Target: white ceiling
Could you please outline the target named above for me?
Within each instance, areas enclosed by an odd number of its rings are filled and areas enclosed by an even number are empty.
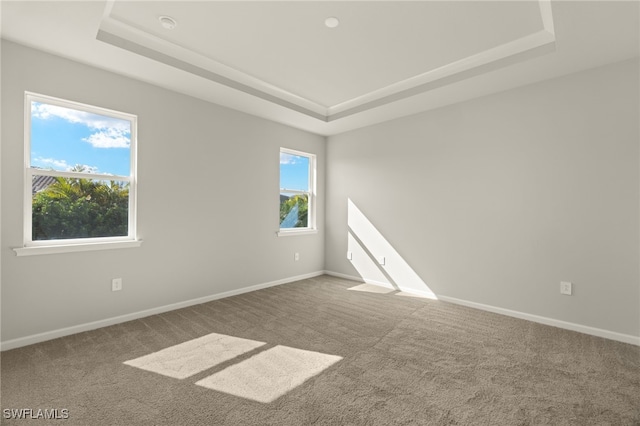
[[[112,8],[110,18],[182,47],[299,96],[328,107],[467,57],[542,29],[539,9],[535,2],[494,3],[358,2],[189,2],[185,3],[117,2]],[[174,30],[168,31],[160,26],[157,17],[160,13],[174,18],[180,23]],[[325,17],[338,16],[342,25],[331,30],[324,25]]]
[[[239,1],[85,1],[61,2],[3,1],[1,5],[3,38],[132,77],[262,117],[327,136],[403,116],[639,55],[639,3],[635,1],[449,1],[259,1],[255,2]],[[160,15],[169,15],[179,23],[174,30],[164,30],[157,20]],[[341,24],[332,30],[324,25],[325,17],[336,16]]]

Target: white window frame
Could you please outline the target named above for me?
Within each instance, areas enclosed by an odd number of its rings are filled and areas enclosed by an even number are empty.
[[[295,190],[294,189],[280,188],[279,194],[307,195],[309,204],[308,207],[307,227],[291,228],[278,228],[277,236],[287,236],[311,234],[317,233],[316,220],[316,177],[317,173],[316,164],[316,155],[306,152],[281,147],[279,151],[279,158],[282,153],[298,156],[302,156],[309,159],[309,187],[307,191]],[[279,171],[279,187],[280,185],[280,169]]]
[[[142,241],[138,240],[136,231],[137,219],[136,211],[137,203],[137,116],[135,115],[30,92],[25,92],[24,117],[24,166],[23,247],[13,249],[18,256],[107,249],[135,247],[140,246]],[[130,140],[130,172],[129,176],[93,173],[47,170],[31,167],[31,105],[33,101],[130,121],[131,125]],[[32,229],[32,180],[34,175],[43,175],[57,177],[122,181],[129,183],[128,216],[128,234],[124,236],[44,240],[33,240]]]

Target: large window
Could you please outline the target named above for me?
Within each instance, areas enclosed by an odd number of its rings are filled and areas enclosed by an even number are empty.
[[[135,241],[136,159],[136,116],[31,93],[25,93],[25,190],[24,246],[30,247],[126,241]]]
[[[281,147],[280,152],[280,209],[279,216],[280,230],[279,235],[287,235],[315,231],[315,186],[316,162],[315,155],[292,150]]]

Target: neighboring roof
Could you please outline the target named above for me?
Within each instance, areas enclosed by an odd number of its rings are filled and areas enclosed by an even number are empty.
[[[52,176],[37,175],[33,177],[32,184],[32,195],[45,189],[50,185],[55,182],[56,182],[56,178]]]

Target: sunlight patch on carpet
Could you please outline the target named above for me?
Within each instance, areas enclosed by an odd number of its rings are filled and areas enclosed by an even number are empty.
[[[396,291],[395,289],[372,284],[365,284],[367,283],[348,288],[348,290],[365,292],[385,294],[390,293]]]
[[[326,354],[283,346],[275,346],[199,381],[195,384],[203,387],[263,403],[270,403],[342,359],[340,356]]]
[[[198,338],[134,359],[124,362],[124,364],[170,377],[180,379],[186,378],[262,346],[267,343],[215,333]]]

